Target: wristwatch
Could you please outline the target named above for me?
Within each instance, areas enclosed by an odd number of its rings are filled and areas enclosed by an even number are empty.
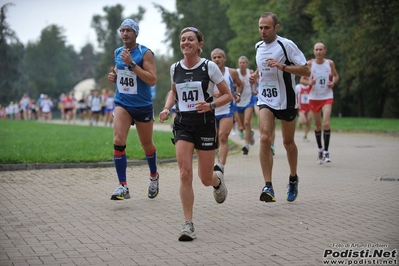
[[[211,102],[210,105],[210,106],[212,110],[216,109],[216,103],[215,102]]]
[[[128,65],[129,70],[133,70],[133,68],[137,65],[135,61],[132,61],[129,65],[129,67]]]
[[[241,97],[241,93],[236,92],[238,93],[235,94],[239,97]]]

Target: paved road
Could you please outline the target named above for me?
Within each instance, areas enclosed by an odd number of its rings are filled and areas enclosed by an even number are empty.
[[[277,203],[259,202],[260,191],[264,184],[261,175],[258,156],[258,141],[251,148],[247,157],[238,152],[229,156],[224,176],[230,193],[225,203],[219,205],[214,201],[211,188],[202,186],[197,176],[194,181],[195,193],[194,220],[198,237],[194,242],[179,242],[177,238],[183,222],[183,218],[179,196],[179,175],[176,163],[159,164],[161,194],[153,201],[146,197],[148,169],[146,165],[128,167],[128,180],[132,198],[121,202],[110,201],[109,197],[118,184],[113,167],[95,168],[46,169],[23,171],[0,171],[0,265],[174,265],[321,265],[332,256],[322,259],[325,252],[338,256],[363,250],[366,255],[383,249],[396,259],[395,249],[399,250],[399,159],[399,138],[391,135],[333,133],[330,148],[332,163],[321,165],[316,164],[317,149],[313,137],[309,143],[302,142],[302,132],[298,131],[296,139],[299,150],[299,196],[295,202],[289,204],[285,198],[288,175],[288,166],[281,141],[281,133],[277,132],[274,166],[274,184]],[[346,258],[342,262],[354,264],[365,258]],[[238,144],[243,143],[237,136],[231,136]],[[375,261],[366,265],[377,265]],[[256,141],[260,135],[256,132]]]

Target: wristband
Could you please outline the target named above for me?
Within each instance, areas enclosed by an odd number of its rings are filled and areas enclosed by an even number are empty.
[[[286,65],[283,65],[282,71],[284,72],[286,67]]]

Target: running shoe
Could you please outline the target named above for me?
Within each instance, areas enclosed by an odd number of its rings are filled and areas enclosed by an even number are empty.
[[[306,137],[308,136],[304,136],[303,139],[304,142],[309,142],[308,138]]]
[[[224,168],[223,164],[219,163],[217,163],[214,167],[214,171],[219,171],[223,173],[224,175]]]
[[[130,199],[130,195],[128,187],[123,185],[119,185],[114,192],[111,197],[111,200],[119,200]]]
[[[273,157],[275,154],[275,148],[273,144],[271,146],[271,150]]]
[[[299,180],[297,176],[297,180],[293,182],[291,181],[289,181],[289,184],[287,186],[288,189],[287,194],[287,201],[292,202],[297,198],[298,194],[298,186]]]
[[[324,160],[323,162],[323,149],[319,149],[318,156],[318,162],[319,164],[323,164]]]
[[[247,146],[245,146],[242,148],[243,154],[244,155],[248,155],[249,149]]]
[[[274,190],[270,187],[265,186],[262,190],[260,197],[260,201],[269,202],[276,202],[276,200],[274,194]]]
[[[243,130],[239,130],[239,135],[241,139],[244,139],[244,134]]]
[[[254,132],[255,131],[251,130],[251,136],[250,145],[254,145],[255,141],[254,136]]]
[[[323,158],[325,163],[327,163],[331,162],[330,155],[329,157],[329,152],[328,151],[324,151],[323,154]]]
[[[180,233],[178,240],[181,241],[191,241],[197,238],[194,227],[193,223],[189,221],[187,221],[183,224],[183,228],[181,232]]]
[[[154,198],[158,195],[159,191],[159,175],[158,173],[155,179],[150,178],[149,181],[149,186],[147,190],[147,194],[150,199]]]
[[[226,200],[228,192],[227,188],[224,181],[224,176],[222,172],[218,171],[216,172],[218,179],[219,177],[220,183],[219,188],[217,189],[214,188],[214,193],[213,191],[214,197],[216,202],[221,204],[222,203]]]

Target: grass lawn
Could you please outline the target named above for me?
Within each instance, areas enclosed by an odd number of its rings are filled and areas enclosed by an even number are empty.
[[[35,121],[20,121],[0,120],[0,134],[1,138],[0,147],[0,164],[35,163],[68,163],[91,162],[100,162],[113,161],[113,129],[109,127],[105,127],[70,125],[46,123]],[[171,158],[175,157],[175,148],[171,141],[172,133],[166,132],[154,131],[153,137],[157,150],[158,159]],[[145,159],[144,153],[139,143],[136,130],[131,130],[129,133],[126,152],[128,160],[139,159]]]
[[[399,134],[399,119],[393,119],[371,118],[361,118],[339,117],[331,117],[330,122],[330,126],[332,131],[347,132],[347,131],[354,132],[377,133],[390,133]],[[254,126],[255,124],[257,129],[258,121],[255,115],[253,122]],[[314,124],[313,119],[311,125],[311,130],[313,130]],[[276,127],[280,128],[280,124],[278,121]]]
[[[109,162],[113,161],[113,129],[109,127],[94,127],[74,125],[44,123],[36,121],[20,121],[0,120],[0,164],[41,163],[76,163],[99,162]],[[374,133],[388,133],[399,134],[399,119],[354,118],[345,118],[331,117],[331,127],[333,131],[367,132]],[[158,159],[175,158],[175,146],[171,143],[172,133],[170,132],[154,131],[153,137],[157,152]],[[136,130],[131,130],[128,137],[126,153],[128,160],[144,160],[145,156],[138,141]],[[253,125],[257,125],[257,118],[254,117]]]

